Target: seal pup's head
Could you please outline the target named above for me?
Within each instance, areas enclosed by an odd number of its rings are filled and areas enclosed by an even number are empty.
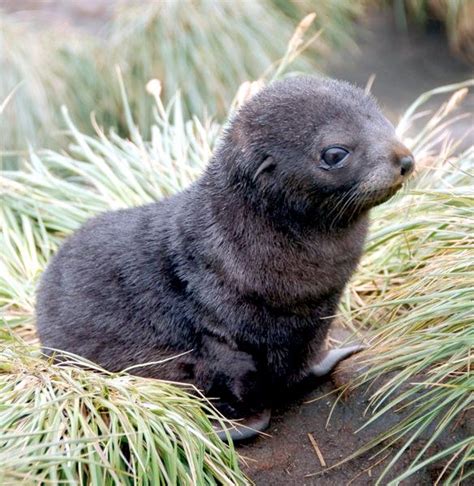
[[[263,89],[241,107],[231,120],[210,167],[220,172],[220,178],[225,180],[227,189],[238,191],[261,210],[309,222],[343,223],[366,212],[372,207],[385,201],[397,192],[414,169],[413,155],[397,138],[393,126],[381,112],[372,96],[346,82],[299,75],[276,82]]]

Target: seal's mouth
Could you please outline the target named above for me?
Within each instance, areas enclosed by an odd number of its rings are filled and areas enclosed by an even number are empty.
[[[402,187],[402,182],[398,182],[390,186],[374,189],[367,189],[361,190],[361,186],[355,186],[352,191],[345,192],[343,197],[336,202],[330,211],[329,215],[333,225],[347,218],[352,219],[356,218],[361,214],[380,204],[384,203],[397,193]]]
[[[403,183],[398,183],[394,185],[386,188],[371,190],[364,191],[362,196],[367,206],[371,207],[382,204],[387,201],[397,193],[402,187]]]

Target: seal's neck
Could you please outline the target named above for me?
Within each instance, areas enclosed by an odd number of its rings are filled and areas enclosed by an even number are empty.
[[[361,217],[345,228],[338,227],[330,231],[322,229],[316,225],[293,224],[279,220],[276,224],[273,218],[281,218],[283,213],[263,211],[238,190],[226,189],[213,185],[211,180],[204,177],[193,188],[187,200],[186,221],[189,225],[185,231],[201,242],[194,258],[203,260],[211,271],[226,281],[228,285],[241,295],[253,296],[272,306],[286,306],[293,307],[331,291],[338,295],[353,271],[361,255],[367,228],[367,217]]]
[[[211,163],[196,188],[202,202],[202,208],[207,212],[206,217],[221,223],[230,221],[234,225],[242,224],[249,231],[254,232],[261,228],[267,228],[276,233],[291,240],[303,240],[308,234],[320,233],[321,235],[336,234],[349,231],[367,221],[368,217],[368,210],[362,210],[347,204],[349,197],[344,194],[338,198],[324,195],[318,196],[314,194],[306,198],[294,194],[290,196],[282,191],[262,191],[251,177],[234,177],[230,174],[224,173],[226,168]]]

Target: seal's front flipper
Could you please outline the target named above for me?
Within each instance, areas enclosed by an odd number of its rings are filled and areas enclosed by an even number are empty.
[[[359,345],[348,346],[350,347],[338,348],[329,350],[323,358],[317,363],[311,366],[310,370],[310,374],[314,376],[321,377],[328,375],[336,366],[339,362],[347,358],[353,354],[357,353],[368,348],[364,345],[358,344]]]
[[[268,409],[260,413],[243,420],[234,423],[233,426],[229,425],[227,429],[222,429],[220,425],[215,427],[217,434],[221,440],[226,441],[228,440],[228,435],[234,441],[246,440],[256,436],[268,427],[271,415],[271,411]]]

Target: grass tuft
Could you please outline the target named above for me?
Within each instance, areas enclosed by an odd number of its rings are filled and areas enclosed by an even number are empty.
[[[474,63],[474,2],[471,0],[390,0],[393,5],[398,23],[406,28],[408,18],[412,19],[421,24],[426,24],[430,20],[436,20],[444,24],[450,48],[457,55],[470,64]]]
[[[3,107],[0,119],[0,150],[3,156],[6,150],[14,150],[20,146],[24,147],[28,142],[33,143],[42,140],[42,133],[37,130],[40,126],[46,127],[55,124],[56,120],[54,111],[51,106],[55,95],[60,97],[65,88],[64,84],[59,77],[60,69],[60,63],[53,57],[50,61],[48,69],[44,69],[46,45],[51,39],[46,33],[43,37],[31,31],[30,26],[7,16],[0,11],[0,64],[1,68],[0,85],[0,100],[10,99]]]
[[[125,82],[131,94],[130,103],[138,125],[146,135],[152,117],[147,100],[142,97],[143,86],[152,78],[158,78],[162,81],[163,96],[166,101],[179,89],[181,93],[185,113],[202,116],[206,112],[225,117],[230,102],[239,85],[249,79],[255,79],[283,55],[297,23],[304,15],[295,20],[286,18],[269,0],[257,2],[224,2],[217,0],[202,0],[195,2],[146,2],[139,5],[123,5],[116,13],[111,25],[111,54],[114,62],[122,68]],[[308,70],[314,69],[309,61],[301,57],[295,64],[295,69]]]
[[[187,484],[243,485],[249,483],[240,472],[236,454],[232,446],[225,445],[214,432],[210,420],[223,420],[206,402],[190,395],[198,393],[191,387],[177,386],[171,383],[135,377],[125,374],[111,374],[78,357],[66,355],[67,362],[61,365],[53,364],[29,346],[14,338],[0,339],[0,393],[2,400],[0,411],[0,476],[2,484],[87,484],[100,486],[121,484],[158,485]]]

